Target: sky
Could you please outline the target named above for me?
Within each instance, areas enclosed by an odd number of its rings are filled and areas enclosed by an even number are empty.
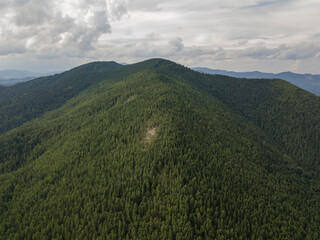
[[[21,69],[42,72],[66,70],[81,64],[94,61],[114,61],[128,64],[158,57],[172,60],[189,67],[202,67],[238,71],[259,71],[275,73],[285,71],[320,74],[320,0],[196,0],[94,0],[0,0],[0,69]]]

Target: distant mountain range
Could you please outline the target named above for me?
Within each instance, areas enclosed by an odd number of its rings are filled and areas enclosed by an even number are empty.
[[[271,73],[266,73],[257,71],[247,72],[239,72],[229,71],[217,69],[213,69],[201,67],[194,67],[193,70],[204,73],[222,75],[239,78],[258,79],[282,79],[287,81],[297,86],[318,96],[320,96],[320,75],[306,74],[300,74],[289,72],[282,72],[277,74]],[[19,70],[9,69],[0,71],[0,85],[4,86],[13,85],[21,82],[25,82],[39,77],[45,76],[49,76],[63,72],[61,71],[43,73],[39,73],[23,70]],[[125,62],[120,65],[127,65]]]
[[[36,78],[44,76],[48,76],[56,74],[62,72],[55,72],[41,73],[37,73],[24,70],[20,70],[8,69],[9,70],[4,70],[0,71],[0,85],[13,85],[17,83],[22,82],[28,81]]]
[[[266,73],[257,71],[249,72],[238,72],[213,69],[207,68],[197,67],[192,69],[204,73],[213,74],[224,75],[232,77],[242,78],[259,79],[282,79],[287,81],[295,85],[316,95],[320,97],[320,75],[304,74],[300,74],[289,72],[284,72],[276,74],[272,73]]]

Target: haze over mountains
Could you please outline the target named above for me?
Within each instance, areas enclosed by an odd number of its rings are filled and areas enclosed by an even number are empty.
[[[17,70],[9,69],[7,70],[1,70],[0,73],[0,85],[13,85],[20,82],[23,82],[43,76],[48,76],[53,75],[58,73],[60,72],[56,72],[38,73],[32,72],[24,70]]]
[[[170,61],[159,59],[150,60],[125,66],[114,62],[96,62],[80,66],[69,71],[49,77],[43,77],[13,86],[0,88],[0,238],[7,239],[320,239],[320,98],[285,81],[274,79],[240,79],[219,75],[202,74]]]
[[[212,74],[218,74],[223,75],[240,78],[263,79],[282,79],[287,81],[320,97],[320,75],[304,74],[300,74],[289,72],[283,72],[275,74],[273,73],[265,73],[257,71],[249,72],[239,72],[229,71],[214,69],[199,67],[195,67],[194,70],[205,73]]]

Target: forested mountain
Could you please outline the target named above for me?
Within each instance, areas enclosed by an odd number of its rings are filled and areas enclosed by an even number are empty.
[[[122,66],[114,62],[96,62],[98,63],[84,65],[66,72],[52,76],[39,78],[25,83],[22,83],[6,88],[0,96],[0,134],[15,127],[16,127],[41,115],[45,112],[58,108],[69,99],[93,84],[98,82],[104,74],[110,73]]]
[[[304,74],[300,74],[289,72],[282,72],[277,74],[271,73],[265,73],[257,71],[249,72],[239,72],[220,70],[207,68],[197,67],[194,70],[205,73],[223,75],[240,78],[261,79],[259,78],[266,79],[282,79],[287,81],[320,97],[320,75]]]
[[[320,135],[320,98],[282,80],[240,79],[217,75],[203,74],[166,60],[154,59],[126,66],[110,62],[99,62],[87,64],[53,77],[41,78],[0,90],[0,239],[320,239],[320,159],[319,155]]]

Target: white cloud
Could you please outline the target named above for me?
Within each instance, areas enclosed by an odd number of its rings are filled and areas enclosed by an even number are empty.
[[[0,20],[1,26],[0,44],[4,45],[9,42],[13,45],[24,42],[25,52],[32,53],[36,56],[60,57],[64,55],[73,56],[84,56],[86,52],[94,49],[99,37],[104,33],[111,32],[106,13],[106,5],[105,1],[98,0],[88,1],[90,0],[74,1],[44,0],[32,0],[26,1],[18,0],[14,0],[9,2],[3,3],[0,13],[6,13],[6,17]],[[7,54],[22,53],[22,51],[12,51]]]
[[[180,37],[175,37],[177,38],[170,39],[169,42],[168,42],[172,52],[174,53],[179,52],[181,52],[184,46],[183,41]]]

